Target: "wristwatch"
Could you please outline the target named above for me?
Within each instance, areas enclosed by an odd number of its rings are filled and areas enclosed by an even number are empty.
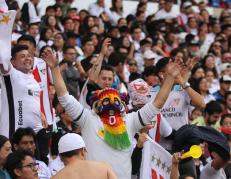
[[[185,82],[185,83],[181,85],[183,89],[185,89],[189,87],[190,87],[190,83],[189,82]]]

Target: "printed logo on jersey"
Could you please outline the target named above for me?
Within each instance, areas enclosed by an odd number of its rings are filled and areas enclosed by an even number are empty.
[[[162,115],[166,118],[173,117],[183,117],[183,113],[176,110],[178,107],[180,103],[180,98],[176,98],[172,100],[169,105],[171,107],[167,108],[163,108],[161,111]]]
[[[44,76],[46,72],[46,69],[41,69],[40,71]]]
[[[34,91],[31,89],[28,90],[28,95],[32,96],[36,96],[39,97],[40,95],[40,91]]]
[[[18,101],[18,113],[19,119],[18,124],[19,126],[23,126],[23,105],[22,101]]]

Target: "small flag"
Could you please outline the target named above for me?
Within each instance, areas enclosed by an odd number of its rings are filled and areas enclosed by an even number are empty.
[[[147,141],[146,141],[144,145],[142,157],[142,161],[140,173],[140,179],[170,179],[171,166],[172,162],[172,155],[157,143],[149,137]]]
[[[6,9],[2,0],[0,0],[0,10],[1,8],[2,12],[0,12],[0,48],[1,46],[0,55],[0,64],[3,64],[4,70],[6,70],[7,71],[9,67],[11,56],[11,48],[12,30],[16,14],[16,11],[11,10],[9,11],[5,11],[5,9]]]

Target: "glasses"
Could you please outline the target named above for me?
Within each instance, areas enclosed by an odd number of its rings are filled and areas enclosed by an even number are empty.
[[[137,64],[135,63],[129,63],[129,66],[137,66]]]
[[[21,168],[25,168],[25,167],[29,168],[34,171],[37,171],[39,168],[39,164],[37,163],[30,163],[30,164],[19,167]]]

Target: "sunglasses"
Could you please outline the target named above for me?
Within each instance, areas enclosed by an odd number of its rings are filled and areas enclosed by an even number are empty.
[[[135,63],[129,63],[129,66],[137,66],[137,64]]]

